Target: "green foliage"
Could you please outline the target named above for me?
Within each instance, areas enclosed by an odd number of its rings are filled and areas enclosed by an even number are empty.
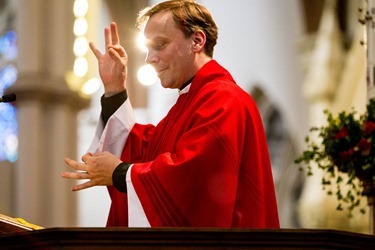
[[[352,210],[360,205],[360,197],[362,194],[362,186],[358,186],[354,180],[358,178],[361,181],[373,181],[375,174],[375,99],[371,99],[368,103],[366,113],[360,116],[353,110],[350,112],[341,112],[335,117],[327,110],[323,111],[327,118],[327,125],[320,127],[312,127],[309,133],[316,133],[320,142],[312,141],[308,135],[305,140],[307,148],[295,161],[295,163],[306,168],[308,177],[312,175],[312,166],[315,164],[319,169],[323,170],[322,186],[328,195],[333,195],[332,186],[336,188],[335,194],[339,202],[337,210],[343,210],[343,204],[347,204],[347,208],[351,216]],[[348,181],[344,183],[343,175],[348,175]],[[343,194],[343,186],[347,186],[346,190]],[[363,208],[359,211],[364,212]]]

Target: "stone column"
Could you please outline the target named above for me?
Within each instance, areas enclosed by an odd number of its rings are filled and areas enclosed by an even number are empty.
[[[19,0],[17,5],[16,22],[19,49],[18,62],[19,77],[16,83],[10,90],[16,93],[17,97],[16,103],[18,112],[19,134],[19,157],[15,165],[14,174],[14,186],[15,194],[13,198],[14,216],[21,217],[30,222],[45,227],[75,226],[77,214],[76,201],[76,195],[70,191],[70,187],[73,183],[61,178],[59,173],[67,169],[63,159],[66,156],[76,159],[77,139],[77,112],[88,105],[89,100],[81,97],[69,89],[64,78],[65,73],[73,68],[74,57],[72,49],[74,40],[73,27],[74,17],[72,12],[73,8],[73,1],[32,0],[34,1]]]

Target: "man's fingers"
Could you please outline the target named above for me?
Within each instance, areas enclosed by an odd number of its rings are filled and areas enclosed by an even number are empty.
[[[108,50],[108,46],[111,45],[112,38],[111,37],[111,32],[109,28],[108,27],[104,29],[105,43],[106,51]]]
[[[61,176],[68,179],[74,179],[78,180],[85,179],[90,179],[90,177],[88,173],[86,172],[63,172],[62,171]]]
[[[95,186],[95,184],[91,181],[87,181],[87,182],[73,186],[71,189],[73,191],[77,191],[89,188]]]
[[[117,53],[119,56],[119,58],[123,57],[127,58],[127,54],[125,50],[122,46],[118,45],[110,45],[108,48],[110,54],[113,53]]]
[[[84,163],[80,163],[67,157],[65,157],[64,160],[66,164],[77,170],[81,170],[86,171],[87,169],[87,165]]]
[[[111,34],[112,41],[112,45],[118,45],[120,41],[119,42],[119,37],[118,33],[117,24],[115,22],[111,22],[110,24]]]
[[[92,181],[90,175],[86,172],[62,172],[61,175],[64,178],[76,180],[90,179],[90,180],[84,183],[76,185],[71,188],[72,191],[78,191],[84,189],[89,188],[95,185],[95,182]],[[84,168],[88,166],[87,165],[83,163],[79,163],[67,157],[63,159],[67,164],[77,170],[84,170]]]
[[[122,61],[120,55],[118,53],[117,54],[115,50],[111,48],[110,50],[109,48],[109,54],[111,58],[115,61],[122,63]]]
[[[64,160],[66,164],[72,167],[74,167],[71,165],[76,165],[76,161],[73,160],[67,157],[65,157]]]
[[[90,48],[94,54],[97,59],[99,59],[102,55],[101,53],[97,48],[93,42],[90,42],[89,44]]]
[[[91,156],[92,158],[92,153],[87,153],[81,157],[81,159],[86,165],[88,162],[88,160]]]

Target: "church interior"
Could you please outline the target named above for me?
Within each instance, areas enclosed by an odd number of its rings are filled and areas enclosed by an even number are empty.
[[[88,47],[88,41],[94,41],[100,49],[104,46],[103,31],[110,21],[117,21],[121,42],[129,56],[129,70],[128,93],[136,113],[136,120],[143,123],[157,123],[166,113],[179,94],[174,90],[163,89],[144,63],[145,52],[137,45],[139,33],[135,25],[136,14],[146,6],[160,2],[156,0],[77,0],[61,1],[39,0],[0,0],[0,94],[15,93],[18,99],[11,103],[0,103],[0,214],[20,218],[43,227],[105,227],[110,201],[105,187],[97,187],[74,193],[70,188],[74,183],[60,177],[60,173],[69,169],[62,160],[67,156],[79,160],[91,142],[100,113],[100,98],[103,93],[95,57]],[[336,211],[337,200],[322,190],[320,172],[308,177],[294,161],[306,146],[305,139],[310,127],[325,124],[323,110],[328,109],[335,114],[354,108],[360,112],[365,111],[367,101],[372,97],[372,86],[368,78],[368,43],[368,23],[362,20],[366,4],[372,0],[299,0],[279,1],[235,0],[229,1],[197,0],[210,10],[219,28],[219,38],[213,57],[229,70],[238,84],[251,95],[258,105],[264,122],[272,164],[281,228],[334,229],[369,234],[369,208],[364,197],[360,205],[365,211],[364,215],[356,210],[351,218],[345,211]]]

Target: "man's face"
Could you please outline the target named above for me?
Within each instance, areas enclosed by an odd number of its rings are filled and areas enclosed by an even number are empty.
[[[164,88],[179,88],[189,79],[195,74],[196,70],[194,66],[194,60],[195,56],[193,50],[193,38],[186,38],[183,32],[179,29],[177,27],[170,12],[162,12],[154,15],[147,22],[144,33],[148,50],[146,58],[146,62],[152,65],[155,69],[160,79],[161,83]]]

